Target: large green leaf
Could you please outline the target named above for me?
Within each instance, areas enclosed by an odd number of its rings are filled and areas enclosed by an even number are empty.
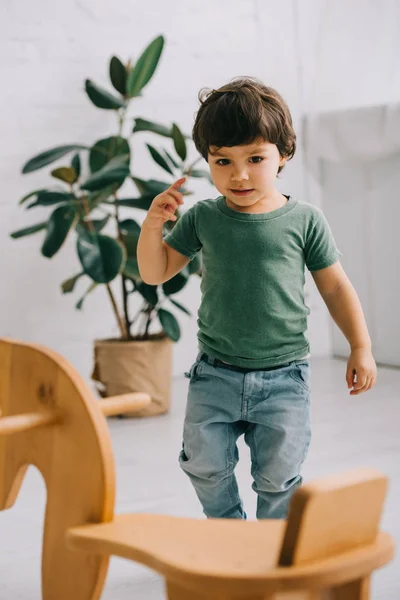
[[[139,279],[140,276],[137,259],[137,245],[141,230],[140,225],[135,221],[131,219],[127,219],[120,222],[120,229],[122,241],[125,246],[127,254],[127,258],[123,272],[125,276],[131,279]]]
[[[29,204],[27,207],[29,209],[36,206],[50,206],[55,204],[64,203],[70,203],[75,197],[72,193],[58,192],[54,192],[44,190],[46,191],[39,192],[35,201]]]
[[[110,204],[115,199],[110,197],[117,189],[119,185],[111,184],[111,185],[99,191],[95,191],[88,194],[87,193],[86,200],[89,211],[91,211],[95,208],[102,203]]]
[[[46,228],[47,226],[47,221],[22,229],[18,230],[10,234],[10,236],[14,239],[18,239],[18,238],[30,235],[40,231]]]
[[[94,191],[103,189],[115,183],[119,188],[130,173],[130,169],[127,163],[129,160],[129,156],[117,156],[108,162],[104,167],[93,174],[84,182],[79,186],[83,189]]]
[[[76,214],[74,208],[66,205],[57,208],[51,215],[48,223],[46,236],[41,249],[43,256],[50,258],[54,256],[63,244],[73,223]]]
[[[35,196],[40,192],[47,191],[49,191],[44,188],[43,188],[30,192],[23,197],[19,202],[20,206],[21,205],[27,201],[27,200],[33,196]]]
[[[51,175],[55,178],[70,184],[72,184],[76,182],[78,178],[77,174],[75,171],[72,167],[60,167],[51,171]]]
[[[101,169],[112,159],[118,156],[123,155],[128,156],[130,161],[130,147],[128,141],[124,138],[120,136],[113,136],[99,140],[90,150],[89,157],[89,166],[92,173],[96,172]]]
[[[148,180],[146,181],[136,177],[132,177],[133,180],[137,187],[139,191],[142,195],[147,194],[152,194],[157,195],[169,188],[171,184],[169,183],[156,180]]]
[[[177,342],[180,338],[180,328],[178,322],[173,314],[168,311],[164,309],[160,308],[158,311],[158,316],[164,331],[167,336],[173,341]]]
[[[79,234],[77,245],[77,252],[84,271],[88,275],[97,283],[107,283],[113,280],[123,268],[126,257],[124,248],[117,240],[105,235],[89,232]]]
[[[54,148],[41,153],[37,155],[28,161],[24,166],[21,173],[26,173],[34,171],[39,169],[57,160],[72,151],[78,149],[87,149],[87,147],[82,145],[75,144],[71,145],[65,145]]]
[[[125,166],[119,166],[112,169],[108,169],[104,172],[100,171],[96,173],[90,177],[83,183],[82,182],[81,188],[91,191],[95,191],[104,189],[112,184],[116,184],[117,187],[120,187],[126,178],[129,174],[129,167]]]
[[[92,282],[82,297],[77,303],[75,306],[76,309],[81,310],[83,306],[83,303],[87,296],[97,287],[97,283],[96,282]]]
[[[99,108],[112,110],[120,109],[125,105],[123,100],[111,94],[107,91],[94,83],[90,80],[88,78],[85,82],[85,89],[90,99],[95,106]]]
[[[127,85],[127,92],[130,97],[134,97],[138,95],[140,91],[149,81],[153,75],[157,67],[164,45],[164,40],[163,36],[159,36],[152,41],[139,58],[135,65],[128,74]]]
[[[174,173],[165,159],[159,152],[158,150],[149,144],[145,144],[149,150],[151,155],[155,162],[165,170],[172,175],[174,175]]]
[[[81,219],[78,223],[76,229],[78,233],[90,231],[94,229],[97,233],[101,231],[105,226],[109,220],[111,215],[108,214],[101,219],[91,219],[89,220],[85,219]]]
[[[80,157],[78,153],[76,153],[73,157],[71,163],[71,167],[75,170],[77,177],[78,178],[79,178],[81,171],[81,162]]]
[[[144,131],[152,132],[168,138],[172,138],[173,136],[172,127],[168,127],[158,123],[141,118],[136,118],[132,133]],[[184,137],[188,139],[192,139],[192,135],[185,134]]]
[[[146,181],[136,177],[131,177],[136,185],[142,196],[147,195],[153,194],[153,198],[154,197],[169,188],[171,184],[166,182],[155,180],[148,180]],[[184,195],[190,195],[193,193],[186,190],[181,186],[178,191]]]
[[[172,138],[172,129],[161,124],[141,118],[136,118],[134,126],[132,133],[140,132],[143,131],[147,131],[151,132],[156,133],[165,137]]]
[[[123,95],[126,93],[127,70],[124,65],[118,57],[113,56],[110,61],[110,69],[109,67],[111,81],[115,89]]]
[[[122,236],[126,236],[128,235],[138,239],[141,231],[141,227],[140,226],[135,220],[131,219],[126,219],[122,221],[121,221],[119,225],[119,226]]]
[[[195,169],[192,170],[188,171],[187,174],[191,177],[200,178],[204,178],[209,179],[210,183],[214,183],[209,172],[205,170]]]
[[[135,257],[130,257],[128,256],[123,270],[123,274],[128,278],[132,280],[140,280],[140,275],[137,258]]]
[[[186,142],[184,137],[181,131],[177,125],[174,122],[172,128],[174,146],[177,153],[182,160],[185,161],[187,155],[187,151]]]
[[[64,281],[61,285],[62,292],[63,294],[70,293],[73,291],[77,282],[84,274],[84,272],[82,272]]]
[[[119,206],[123,206],[135,208],[142,209],[147,211],[149,209],[154,197],[158,194],[154,193],[152,194],[146,194],[139,198],[130,198],[113,200],[112,203]]]
[[[156,306],[158,302],[157,286],[147,284],[143,282],[135,282],[136,289],[151,306]]]
[[[174,304],[174,305],[185,313],[190,316],[192,316],[192,313],[181,304],[175,300],[173,298],[169,297],[169,301]]]
[[[165,154],[169,160],[175,168],[178,168],[182,165],[179,165],[172,155],[164,148],[163,149],[163,150]]]
[[[186,267],[184,269],[162,285],[162,289],[167,296],[174,294],[182,290],[186,285],[188,281],[189,273]]]

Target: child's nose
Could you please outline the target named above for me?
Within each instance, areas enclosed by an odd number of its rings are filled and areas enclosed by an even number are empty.
[[[233,182],[239,182],[242,180],[247,180],[248,178],[248,174],[246,170],[241,170],[243,171],[236,171],[234,174],[233,173],[231,178]]]

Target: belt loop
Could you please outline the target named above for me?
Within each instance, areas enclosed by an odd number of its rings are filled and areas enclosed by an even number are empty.
[[[208,355],[205,353],[203,353],[202,356],[202,358],[208,362],[208,363],[214,367],[217,359]]]
[[[207,360],[207,354],[202,351],[200,351],[198,355],[197,359],[199,362],[203,360]]]

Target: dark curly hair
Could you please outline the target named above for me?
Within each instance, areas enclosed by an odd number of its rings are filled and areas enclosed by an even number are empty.
[[[205,88],[201,89],[198,96],[201,105],[196,115],[192,133],[193,138],[196,148],[207,162],[211,145],[218,148],[249,144],[262,140],[276,145],[281,156],[289,160],[294,156],[296,148],[296,135],[293,129],[291,114],[285,101],[275,89],[266,86],[256,78],[248,77],[238,77],[216,90]],[[279,166],[278,174],[284,167]]]

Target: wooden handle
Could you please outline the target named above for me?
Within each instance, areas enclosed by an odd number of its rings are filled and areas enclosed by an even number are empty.
[[[62,423],[62,419],[61,415],[54,412],[31,413],[9,416],[1,418],[1,411],[0,413],[0,435],[8,435],[55,424]],[[129,393],[121,395],[106,398],[99,401],[98,404],[104,416],[108,416],[130,412],[136,412],[151,404],[151,397],[145,393]]]
[[[7,435],[15,433],[22,432],[44,426],[52,425],[59,421],[59,416],[54,413],[46,412],[48,413],[30,413],[0,418],[0,435]]]
[[[151,402],[151,397],[145,393],[135,392],[137,393],[129,393],[106,398],[99,401],[99,405],[104,416],[108,416],[130,412],[136,412],[148,406]]]

